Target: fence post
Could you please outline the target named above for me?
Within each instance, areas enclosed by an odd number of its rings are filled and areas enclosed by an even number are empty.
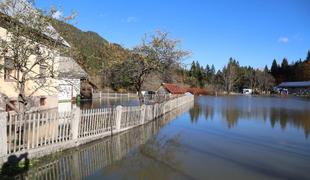
[[[162,111],[163,114],[161,115],[165,115],[166,113],[165,106],[166,108],[166,102],[163,102],[162,105],[163,110]]]
[[[6,113],[1,113],[0,116],[0,160],[1,162],[1,157],[5,157],[7,154],[7,123],[8,113],[4,112]]]
[[[141,107],[140,114],[141,112],[140,117],[140,123],[143,124],[144,124],[145,120],[146,107],[144,103]]]
[[[81,117],[81,110],[78,108],[74,108],[72,114],[73,112],[73,117],[71,122],[72,126],[72,140],[77,144],[78,142],[79,128]]]
[[[158,103],[155,103],[154,106],[154,121],[158,116]]]
[[[117,106],[116,109],[116,132],[119,132],[121,128],[121,124],[122,112],[123,107],[121,106]]]

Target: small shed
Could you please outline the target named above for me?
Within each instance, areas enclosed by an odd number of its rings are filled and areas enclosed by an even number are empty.
[[[184,88],[180,87],[177,85],[176,84],[162,83],[161,87],[157,90],[157,94],[163,95],[161,94],[177,95],[185,94],[188,91]]]
[[[81,80],[87,78],[87,73],[76,63],[74,59],[67,57],[61,57],[59,63],[59,93],[58,97],[59,101],[71,101],[76,99],[77,95],[81,94],[80,93],[81,85]]]

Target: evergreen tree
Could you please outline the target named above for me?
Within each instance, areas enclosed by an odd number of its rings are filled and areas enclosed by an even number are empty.
[[[306,60],[309,64],[310,62],[310,51],[309,49]]]
[[[276,76],[278,72],[278,65],[276,59],[274,59],[272,63],[271,70],[271,74],[274,76]]]
[[[212,75],[214,76],[216,72],[215,67],[212,63],[211,67],[211,71],[210,69]]]
[[[285,70],[287,69],[289,65],[288,66],[288,61],[285,57],[282,62],[281,67],[284,71]]]
[[[194,77],[196,72],[196,65],[194,60],[191,65],[190,71],[189,75],[190,73],[190,76]]]
[[[265,73],[269,73],[269,70],[267,65],[265,65],[264,70]]]

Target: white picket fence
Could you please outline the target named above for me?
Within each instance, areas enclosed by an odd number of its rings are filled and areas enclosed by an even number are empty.
[[[104,93],[100,91],[101,92],[97,92],[93,93],[92,98],[93,99],[119,99],[134,98],[138,98],[137,94],[133,93],[118,93],[114,92],[108,93]]]
[[[194,96],[182,96],[159,104],[130,107],[125,107],[119,106],[115,108],[92,109],[82,110],[78,109],[68,112],[34,112],[21,115],[10,113],[0,113],[0,164],[6,161],[7,157],[13,154],[18,155],[27,152],[30,158],[39,157],[55,152],[74,147],[107,136],[124,131],[149,122],[183,105],[194,101]]]
[[[25,174],[19,175],[11,179],[40,180],[55,180],[59,179],[70,180],[83,180],[104,168],[105,167],[109,166],[125,157],[133,148],[145,144],[149,139],[149,143],[144,146],[148,148],[149,144],[157,146],[157,140],[152,138],[159,130],[178,116],[189,110],[193,104],[187,104],[172,111],[161,117],[159,121],[153,121],[143,126],[127,131],[121,133],[109,138],[96,142],[90,143],[85,146],[80,146],[78,150],[70,150],[65,152],[58,156],[57,155],[43,163],[33,167]]]

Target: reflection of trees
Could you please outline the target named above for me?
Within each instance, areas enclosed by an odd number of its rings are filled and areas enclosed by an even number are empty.
[[[252,104],[248,101],[245,101],[234,99],[234,97],[228,97],[222,101],[216,101],[210,97],[210,99],[200,99],[195,102],[195,107],[191,108],[189,112],[192,123],[197,123],[201,114],[203,114],[206,120],[207,121],[214,118],[214,114],[220,114],[222,119],[227,123],[228,128],[235,128],[241,118],[243,120],[247,120],[270,121],[271,128],[274,128],[278,125],[281,129],[285,130],[287,127],[292,126],[296,128],[301,129],[304,131],[306,138],[310,135],[310,110],[306,109],[292,109],[280,107],[272,106],[257,106]],[[258,103],[264,103],[259,101],[258,101]]]
[[[203,114],[206,120],[213,119],[214,115],[214,108],[212,106],[206,105],[200,105],[197,103],[194,104],[194,105],[189,111],[190,116],[192,124],[193,123],[197,123],[199,119],[200,115],[202,115]]]
[[[23,175],[22,179],[42,179],[46,180],[61,179],[70,179],[79,180],[92,175],[99,170],[116,163],[117,161],[121,161],[133,149],[139,147],[139,152],[148,153],[155,155],[162,155],[158,160],[168,160],[172,162],[174,161],[173,155],[169,153],[174,142],[177,142],[175,138],[173,141],[168,141],[167,145],[160,145],[167,151],[158,151],[160,148],[156,146],[163,143],[156,141],[154,143],[150,143],[146,146],[143,145],[156,134],[164,126],[179,115],[187,111],[192,104],[188,104],[170,112],[156,121],[153,121],[147,124],[122,133],[114,136],[105,138],[101,140],[85,145],[78,147],[78,149],[73,149],[60,154],[46,157],[38,162],[34,168],[31,168],[27,174]],[[173,158],[171,160],[167,157]]]
[[[232,128],[236,126],[237,122],[241,119],[245,119],[251,120],[255,119],[260,120],[264,120],[269,119],[270,123],[273,129],[277,124],[284,130],[287,128],[288,124],[294,127],[299,129],[303,129],[306,137],[308,137],[310,133],[310,123],[309,119],[310,115],[310,111],[306,110],[307,109],[302,110],[298,110],[282,108],[261,108],[251,109],[251,111],[243,110],[245,109],[231,107],[231,108],[226,107],[226,108],[223,107],[220,112],[221,112],[222,118],[226,120],[229,128]]]
[[[280,124],[281,128],[284,129],[286,128],[288,124],[294,127],[299,129],[303,129],[305,134],[306,138],[309,136],[310,132],[310,123],[309,119],[310,115],[310,111],[305,109],[303,110],[291,110],[285,109],[271,108],[270,111],[270,119],[272,127],[273,127],[277,124]]]
[[[202,113],[200,105],[195,102],[194,106],[189,110],[189,112],[192,124],[193,123],[197,123],[200,115]]]
[[[206,105],[203,109],[204,111],[204,116],[207,122],[209,119],[213,120],[214,116],[214,108],[211,106]]]
[[[222,117],[224,117],[225,118],[227,122],[228,128],[232,128],[236,126],[238,121],[240,117],[240,111],[236,110],[238,109],[230,108],[231,109],[227,108],[223,108],[221,112],[222,112]]]

